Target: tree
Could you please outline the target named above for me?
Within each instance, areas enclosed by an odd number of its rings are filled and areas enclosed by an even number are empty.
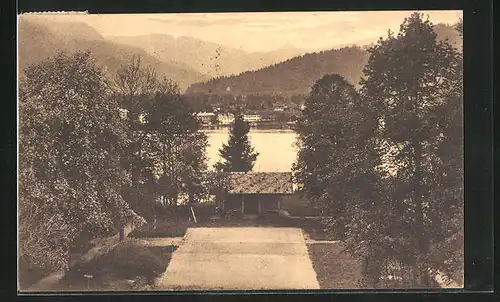
[[[350,240],[350,230],[360,223],[357,219],[363,218],[363,213],[369,213],[372,204],[380,199],[379,181],[381,177],[375,168],[380,162],[374,143],[373,137],[377,127],[376,117],[364,106],[356,90],[341,75],[326,75],[315,83],[305,103],[305,109],[297,121],[296,130],[298,134],[298,144],[299,148],[297,161],[293,168],[297,182],[302,185],[301,191],[321,210],[327,230],[336,238],[342,240]]]
[[[463,283],[464,257],[463,225],[464,221],[463,205],[464,193],[464,177],[463,130],[463,57],[460,49],[457,56],[456,74],[453,80],[454,85],[446,99],[441,105],[436,107],[436,114],[439,118],[438,125],[442,132],[441,139],[436,145],[437,156],[440,160],[440,164],[436,165],[436,170],[434,182],[436,186],[434,198],[450,213],[446,226],[450,232],[445,232],[440,241],[433,245],[431,258],[435,267],[443,271],[449,278],[459,283]],[[463,40],[463,21],[461,17],[456,29]]]
[[[131,174],[131,184],[123,187],[124,197],[129,205],[136,211],[148,219],[152,219],[153,215],[152,211],[153,207],[151,203],[154,199],[156,185],[153,173],[151,158],[149,158],[146,143],[148,133],[144,123],[145,111],[158,88],[158,78],[154,69],[142,65],[140,56],[132,56],[126,64],[121,65],[114,76],[112,81],[109,86],[113,92],[113,98],[115,98],[121,109],[125,114],[126,137],[124,137],[124,147],[122,151],[121,161],[122,165]]]
[[[373,243],[387,257],[391,254],[404,264],[412,267],[417,284],[424,286],[430,286],[429,270],[442,269],[447,266],[445,262],[434,262],[432,249],[459,231],[459,223],[449,223],[459,218],[463,202],[458,184],[462,173],[460,157],[462,145],[451,146],[449,142],[460,143],[460,114],[462,81],[461,72],[461,57],[453,47],[446,42],[438,42],[431,22],[422,19],[422,15],[415,13],[404,20],[397,37],[390,33],[386,39],[380,39],[375,47],[370,49],[370,58],[364,70],[364,77],[361,82],[363,99],[377,110],[381,122],[380,145],[384,150],[384,161],[391,166],[391,197],[393,208],[385,219],[397,222],[399,231],[393,234],[386,240]],[[380,224],[379,229],[380,234],[390,227]],[[399,243],[395,246],[391,246],[395,242]]]
[[[461,38],[463,39],[463,18],[460,18],[459,21],[456,26],[456,30],[457,30]]]
[[[259,155],[250,144],[248,137],[250,127],[249,123],[244,120],[242,113],[238,110],[234,113],[235,119],[230,130],[230,135],[228,143],[223,145],[219,152],[220,156],[222,157],[222,161],[217,163],[215,167],[217,170],[221,170],[225,172],[247,172],[252,170],[258,155]]]
[[[168,204],[176,205],[180,196],[187,196],[187,201],[191,203],[201,200],[208,195],[206,183],[207,170],[205,149],[207,145],[206,135],[200,131],[200,124],[190,106],[181,96],[177,85],[169,80],[163,79],[156,94],[146,110],[145,123],[150,135],[148,141],[153,165],[159,181],[158,186],[158,192]]]
[[[19,106],[19,256],[33,264],[54,269],[68,268],[69,245],[82,234],[87,233],[92,237],[108,235],[114,232],[127,216],[128,205],[120,195],[121,186],[129,182],[129,176],[119,167],[124,127],[119,115],[118,104],[110,95],[103,72],[97,67],[89,52],[79,53],[73,55],[59,54],[26,69],[20,83]]]
[[[124,188],[128,201],[136,211],[150,220],[154,219],[156,209],[155,205],[159,197],[165,204],[176,205],[180,198],[186,198],[190,203],[203,199],[207,191],[206,184],[206,160],[205,151],[207,142],[206,137],[200,130],[200,125],[193,112],[191,105],[180,93],[178,85],[165,77],[160,78],[152,68],[141,64],[140,57],[132,57],[128,63],[120,67],[115,77],[113,88],[116,97],[126,113],[127,137],[127,142],[123,157],[123,165],[132,173],[132,185]]]

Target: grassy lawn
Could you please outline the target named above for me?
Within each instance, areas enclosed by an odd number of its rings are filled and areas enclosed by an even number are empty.
[[[27,265],[19,264],[19,273],[18,277],[19,283],[19,288],[24,290],[29,288],[36,283],[45,277],[51,274],[51,270],[38,267],[30,267]]]
[[[308,251],[321,289],[347,289],[360,288],[358,281],[361,277],[361,268],[360,261],[351,257],[347,252],[342,252],[342,247],[337,243],[314,243],[312,244],[307,244]]]
[[[155,279],[161,276],[166,269],[173,253],[177,247],[173,246],[144,246],[132,238],[120,243],[108,252],[97,257],[89,261],[82,261],[74,265],[71,269],[51,290],[70,291],[84,291],[88,290],[92,291],[105,290],[109,291],[138,290],[142,290],[150,288],[154,286]],[[85,278],[85,275],[92,275],[91,279]]]

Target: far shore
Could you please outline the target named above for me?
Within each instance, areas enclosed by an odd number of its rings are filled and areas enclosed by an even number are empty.
[[[295,133],[295,131],[291,129],[265,129],[251,128],[249,133]],[[229,132],[229,128],[220,128],[218,129],[201,129],[202,132],[211,133],[224,133]]]

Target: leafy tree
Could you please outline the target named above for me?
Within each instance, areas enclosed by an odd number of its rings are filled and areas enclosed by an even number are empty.
[[[234,114],[235,118],[230,130],[230,135],[228,143],[223,145],[219,152],[220,156],[222,157],[222,161],[217,163],[215,166],[217,170],[221,170],[225,172],[247,172],[252,170],[256,159],[259,154],[253,150],[255,149],[250,144],[248,137],[250,127],[249,123],[244,120],[242,113],[237,109]]]
[[[89,52],[79,53],[73,55],[59,54],[26,69],[20,82],[19,107],[19,256],[36,265],[59,269],[68,267],[69,245],[84,232],[96,237],[113,233],[127,215],[128,206],[120,194],[121,186],[129,182],[129,177],[120,167],[120,151],[123,147],[124,126],[119,116],[118,104],[110,95],[103,72],[97,67]]]
[[[380,39],[375,47],[370,49],[370,58],[364,70],[365,77],[361,81],[363,98],[377,110],[381,121],[379,146],[384,150],[384,162],[389,165],[392,176],[390,179],[392,210],[387,212],[384,221],[392,221],[390,225],[381,224],[377,226],[379,233],[384,233],[392,227],[397,226],[398,231],[372,243],[372,251],[378,251],[379,256],[387,258],[393,256],[399,261],[413,268],[415,283],[424,286],[430,286],[429,270],[444,269],[447,265],[445,261],[436,262],[432,260],[436,253],[432,249],[460,231],[460,215],[463,202],[460,180],[462,172],[461,165],[460,123],[462,78],[461,73],[461,56],[446,41],[438,42],[432,24],[418,13],[414,13],[404,21],[397,36],[390,33],[386,39]]]
[[[143,66],[139,57],[132,57],[129,63],[122,66],[118,71],[113,85],[115,94],[126,113],[128,135],[127,146],[124,151],[123,164],[132,174],[132,185],[125,188],[127,200],[136,210],[150,220],[154,218],[156,209],[155,204],[158,196],[167,204],[176,205],[179,198],[187,196],[188,201],[192,202],[202,199],[207,189],[205,184],[206,172],[206,160],[205,156],[206,138],[204,134],[198,131],[200,126],[193,114],[192,106],[180,94],[178,85],[167,78],[160,79],[151,67]]]
[[[159,89],[146,110],[145,124],[149,134],[149,145],[152,161],[159,183],[158,192],[166,202],[175,206],[180,196],[187,196],[187,201],[192,203],[201,200],[208,195],[206,183],[207,170],[205,149],[207,145],[206,135],[200,131],[200,124],[196,118],[190,106],[181,96],[177,85],[165,78],[159,85]]]
[[[436,188],[434,197],[448,213],[449,219],[444,227],[448,227],[450,232],[444,232],[441,240],[433,245],[431,260],[435,266],[456,282],[463,283],[463,269],[464,262],[463,249],[464,245],[463,238],[463,226],[464,218],[463,209],[464,189],[463,185],[464,180],[463,128],[463,56],[460,51],[457,56],[456,74],[452,82],[453,86],[444,102],[436,107],[437,123],[441,131],[439,135],[441,139],[436,144],[436,156],[439,160],[435,166],[434,183]],[[456,28],[462,38],[462,18]]]
[[[151,158],[149,158],[146,143],[148,133],[144,123],[145,111],[151,99],[158,87],[158,81],[156,71],[150,67],[144,67],[141,62],[141,57],[137,56],[131,56],[129,62],[119,67],[112,81],[109,85],[113,92],[113,96],[117,101],[125,115],[126,136],[124,138],[124,147],[122,151],[121,161],[122,165],[131,174],[131,181],[130,185],[124,186],[123,191],[125,199],[133,209],[148,219],[154,217],[152,212],[153,206],[151,203],[154,199],[156,183],[154,178]]]
[[[293,168],[297,182],[302,185],[302,193],[317,205],[325,219],[326,227],[335,238],[345,240],[349,239],[350,231],[360,223],[357,219],[363,219],[363,213],[368,214],[372,204],[381,199],[378,184],[380,177],[375,169],[380,161],[374,145],[373,137],[377,127],[376,117],[363,105],[357,91],[341,75],[326,75],[315,83],[310,94],[305,103],[305,109],[297,121],[296,130],[298,134],[298,144],[299,148],[297,161]]]
[[[461,38],[463,39],[463,18],[460,18],[459,21],[456,26],[456,30],[457,30]]]

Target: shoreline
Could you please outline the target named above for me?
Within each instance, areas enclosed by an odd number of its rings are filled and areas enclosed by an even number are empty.
[[[249,134],[250,133],[296,133],[294,130],[290,129],[264,129],[250,128]],[[221,128],[219,129],[200,129],[201,132],[208,133],[228,133],[230,129],[228,128]]]

